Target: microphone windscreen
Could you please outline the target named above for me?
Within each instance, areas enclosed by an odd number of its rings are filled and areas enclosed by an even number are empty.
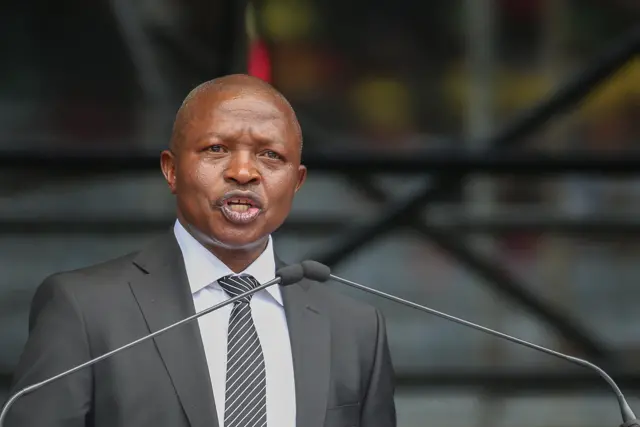
[[[300,264],[293,264],[281,268],[276,271],[276,276],[281,278],[280,286],[287,286],[299,282],[305,276],[303,268]]]
[[[331,269],[327,266],[319,262],[310,260],[306,260],[301,263],[302,267],[304,271],[304,276],[309,279],[320,282],[324,282],[329,280],[331,273]]]

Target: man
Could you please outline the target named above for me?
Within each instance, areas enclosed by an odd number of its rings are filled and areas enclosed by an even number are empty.
[[[32,304],[30,336],[15,375],[14,391],[98,356],[224,300],[241,291],[274,278],[276,268],[284,264],[274,255],[270,235],[286,220],[294,195],[305,181],[306,169],[300,164],[302,139],[299,125],[290,104],[268,84],[249,76],[232,75],[203,84],[191,92],[178,112],[169,149],[161,154],[161,167],[169,187],[177,201],[177,220],[171,232],[137,253],[84,269],[52,275],[38,288]],[[395,427],[393,373],[382,315],[375,309],[332,292],[322,285],[305,280],[283,289],[275,286],[166,333],[24,397],[11,409],[8,426],[184,427],[350,427]]]

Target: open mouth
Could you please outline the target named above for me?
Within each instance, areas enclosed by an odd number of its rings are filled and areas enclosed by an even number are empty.
[[[222,202],[221,211],[229,221],[239,224],[246,224],[256,219],[262,210],[258,202],[248,197],[229,197]]]

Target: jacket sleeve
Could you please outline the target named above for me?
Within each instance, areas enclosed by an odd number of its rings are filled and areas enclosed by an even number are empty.
[[[32,301],[29,325],[29,336],[14,375],[11,390],[11,395],[28,386],[65,371],[91,359],[84,322],[76,300],[69,285],[58,276],[51,276],[39,286]],[[69,375],[21,397],[12,407],[7,415],[6,426],[11,427],[27,426],[32,427],[83,427],[91,406],[92,392],[92,370],[88,368]]]
[[[361,418],[361,427],[396,427],[396,412],[394,399],[395,389],[395,375],[388,345],[385,321],[383,315],[376,309],[377,333],[377,340],[375,350],[375,357],[368,388],[363,403]]]

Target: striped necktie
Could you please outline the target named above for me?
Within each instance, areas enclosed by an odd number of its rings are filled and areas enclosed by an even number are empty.
[[[235,301],[230,317],[227,341],[227,359],[224,427],[263,427],[267,425],[266,390],[266,378],[264,356],[258,335],[253,321],[250,303],[251,296]],[[259,282],[252,276],[244,274],[225,276],[218,280],[218,284],[225,290],[231,298],[259,286]]]

